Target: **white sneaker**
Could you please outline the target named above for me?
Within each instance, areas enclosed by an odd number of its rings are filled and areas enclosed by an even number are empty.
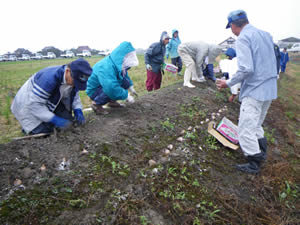
[[[184,84],[182,85],[190,88],[195,88],[197,86],[192,85],[194,84],[188,83],[186,84]]]

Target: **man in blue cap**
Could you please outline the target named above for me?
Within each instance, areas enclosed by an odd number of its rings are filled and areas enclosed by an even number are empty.
[[[67,65],[47,67],[32,75],[20,89],[16,95],[12,104],[11,109],[16,118],[20,123],[24,132],[28,134],[51,133],[55,127],[62,128],[68,127],[74,119],[72,113],[73,110],[75,119],[79,124],[83,124],[85,120],[82,110],[82,106],[79,95],[79,91],[86,89],[88,78],[92,72],[90,65],[86,60],[80,58]]]
[[[262,125],[272,100],[277,98],[277,81],[276,60],[274,52],[274,45],[273,40],[270,34],[264,31],[260,30],[249,24],[246,12],[242,10],[237,10],[230,13],[228,17],[228,22],[226,28],[231,28],[232,32],[238,36],[236,43],[236,49],[238,69],[234,77],[230,80],[217,80],[216,84],[218,88],[222,88],[231,87],[241,81],[241,87],[239,97],[241,104],[238,128],[240,146],[245,156],[247,157],[248,163],[236,165],[237,170],[249,173],[259,173],[262,161],[266,160],[267,141],[264,136],[264,132]]]

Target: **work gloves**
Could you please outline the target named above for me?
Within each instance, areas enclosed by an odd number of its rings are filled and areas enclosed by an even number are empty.
[[[146,67],[146,69],[152,71],[152,66],[149,64],[147,64]]]
[[[77,108],[79,109],[74,109],[74,114],[76,122],[80,125],[83,125],[85,122],[85,118],[81,109]]]
[[[131,96],[128,92],[128,98],[125,100],[130,103],[134,103],[135,101],[133,96]]]
[[[133,85],[129,87],[129,90],[131,93],[132,94],[137,97],[138,97],[138,95],[133,86]]]
[[[71,121],[68,120],[55,115],[50,121],[52,123],[57,127],[62,128],[66,128],[70,126],[71,125]]]

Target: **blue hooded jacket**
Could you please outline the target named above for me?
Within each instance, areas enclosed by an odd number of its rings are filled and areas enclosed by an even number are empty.
[[[178,47],[181,43],[181,41],[178,35],[177,38],[174,38],[174,33],[179,31],[177,29],[173,29],[172,32],[172,38],[169,43],[166,47],[166,55],[168,58],[169,54],[171,58],[177,58],[179,56],[177,51]]]
[[[161,71],[162,65],[164,62],[164,58],[166,50],[165,46],[163,43],[163,38],[167,32],[163,31],[160,38],[160,42],[156,42],[150,45],[145,54],[145,65],[150,64],[154,73],[158,73]]]
[[[101,85],[104,93],[111,99],[114,100],[123,100],[127,99],[128,95],[128,91],[122,87],[123,81],[125,79],[129,80],[129,86],[133,86],[133,81],[129,78],[127,71],[125,76],[122,75],[122,66],[124,57],[129,53],[135,50],[130,42],[122,42],[118,47],[111,52],[111,54],[95,64],[93,67],[93,72],[89,78],[87,83],[87,87],[86,92],[90,98]]]

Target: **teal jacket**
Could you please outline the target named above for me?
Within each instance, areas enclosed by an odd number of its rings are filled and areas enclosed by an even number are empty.
[[[102,86],[104,92],[110,99],[115,100],[123,100],[127,99],[128,95],[128,90],[121,87],[122,83],[125,78],[129,80],[131,86],[134,84],[128,75],[128,72],[123,78],[122,71],[122,65],[124,57],[129,53],[135,50],[130,42],[122,42],[118,47],[111,52],[111,54],[98,62],[93,66],[93,71],[87,82],[87,87],[86,91],[87,95],[91,97],[98,88]]]
[[[171,38],[167,46],[166,47],[166,56],[168,57],[170,56],[172,58],[177,58],[179,56],[177,51],[178,47],[181,43],[181,40],[180,40],[178,35],[177,38],[173,38],[175,37],[173,36],[176,31],[178,32],[178,30],[177,29],[173,29],[172,32],[172,40]]]

